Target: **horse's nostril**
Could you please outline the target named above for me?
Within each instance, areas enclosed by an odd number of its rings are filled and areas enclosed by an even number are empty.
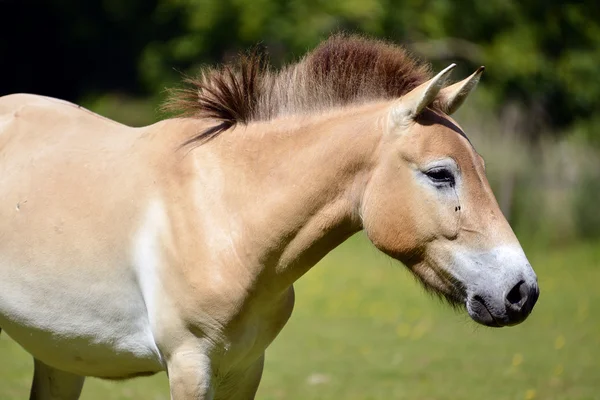
[[[516,311],[520,310],[527,300],[529,290],[526,285],[524,281],[521,281],[515,285],[508,293],[506,297],[506,301],[508,306]]]

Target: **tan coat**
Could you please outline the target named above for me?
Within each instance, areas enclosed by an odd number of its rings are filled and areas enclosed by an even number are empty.
[[[282,116],[270,121],[235,126],[199,147],[179,145],[208,127],[213,121],[191,118],[166,120],[144,128],[129,128],[66,102],[34,95],[13,95],[0,98],[0,326],[36,358],[32,398],[77,399],[85,376],[120,379],[167,370],[173,399],[248,399],[254,396],[262,370],[264,351],[290,317],[294,301],[292,283],[347,237],[363,228],[376,247],[405,263],[429,288],[464,306],[476,321],[493,326],[517,324],[530,313],[538,293],[535,275],[496,203],[486,180],[482,162],[460,129],[448,116],[425,108],[435,99],[443,99],[452,110],[466,97],[465,84],[478,79],[479,73],[440,93],[449,69],[397,100],[372,102],[333,109],[310,116]]]

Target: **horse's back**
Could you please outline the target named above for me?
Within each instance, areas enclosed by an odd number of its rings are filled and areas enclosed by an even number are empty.
[[[33,160],[50,162],[61,159],[74,158],[74,151],[100,148],[105,149],[115,148],[123,144],[123,140],[115,140],[115,134],[134,129],[103,117],[67,101],[31,94],[14,94],[0,97],[0,176],[10,168],[13,175],[16,170],[22,170],[18,165],[23,163],[31,165]],[[38,168],[42,166],[49,171],[53,170],[42,163]],[[120,139],[127,139],[127,135],[120,135]]]
[[[101,116],[73,103],[67,101],[45,96],[23,93],[0,96],[0,118],[3,124],[19,121],[26,120],[41,126],[49,126],[46,124],[67,123],[87,123],[91,125],[96,125],[103,124],[115,126],[125,126]],[[2,125],[2,129],[6,129],[6,125]]]
[[[102,203],[88,196],[102,193],[106,203],[112,198],[105,193],[114,189],[113,182],[123,179],[123,171],[135,170],[135,163],[128,151],[139,136],[134,129],[100,116],[69,102],[42,96],[26,94],[16,94],[0,97],[0,217],[4,217],[0,226],[0,235],[11,218],[6,214],[8,209],[7,202],[14,206],[27,200],[30,210],[34,207],[34,202],[39,202],[37,212],[45,211],[47,215],[73,214],[77,209],[76,204],[93,207],[98,211]],[[75,204],[70,205],[63,202],[68,196]]]

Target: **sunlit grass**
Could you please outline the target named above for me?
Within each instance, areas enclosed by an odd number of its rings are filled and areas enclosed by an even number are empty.
[[[529,249],[528,254],[540,280],[541,296],[534,313],[524,324],[513,328],[493,329],[481,327],[470,321],[464,312],[456,312],[425,293],[402,266],[379,254],[361,236],[350,239],[297,283],[297,305],[292,319],[267,352],[267,361],[258,399],[479,399],[600,399],[600,291],[596,289],[600,281],[600,244],[581,244],[562,249]],[[28,356],[3,334],[0,341],[0,399],[22,399],[27,397],[31,375],[31,362]],[[152,378],[142,378],[123,383],[117,383],[88,379],[82,399],[168,399],[167,381],[163,374]]]

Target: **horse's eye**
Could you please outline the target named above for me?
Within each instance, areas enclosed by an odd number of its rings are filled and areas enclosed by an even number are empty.
[[[449,170],[440,166],[439,168],[434,168],[425,172],[426,175],[435,183],[442,184],[440,183],[446,184],[455,185],[455,179],[453,173]]]

